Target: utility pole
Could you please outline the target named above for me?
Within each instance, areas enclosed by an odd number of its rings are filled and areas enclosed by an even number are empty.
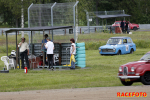
[[[23,6],[23,0],[21,0],[21,5],[22,3],[21,10],[21,28],[24,28],[24,13],[23,9],[24,11]],[[21,31],[22,37],[24,37],[24,31]]]

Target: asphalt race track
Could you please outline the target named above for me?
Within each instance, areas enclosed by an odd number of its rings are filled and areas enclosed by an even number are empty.
[[[88,88],[84,88],[66,89],[61,89],[43,90],[37,90],[29,91],[11,92],[0,92],[0,100],[150,100],[150,85],[143,85],[139,86],[126,86],[108,87],[102,87]],[[118,94],[118,98],[117,96]]]

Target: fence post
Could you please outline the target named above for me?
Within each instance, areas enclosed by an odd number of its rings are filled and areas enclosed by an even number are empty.
[[[53,28],[53,8],[56,4],[56,1],[51,7],[51,25]],[[52,42],[53,40],[53,29],[52,31]]]
[[[2,31],[2,37],[3,35],[3,29]]]
[[[66,28],[65,30],[65,36],[66,34]]]
[[[33,2],[28,8],[28,28],[30,28],[30,14],[29,10],[33,4]],[[29,42],[30,45],[30,31],[28,34]]]
[[[80,29],[80,35],[81,33],[81,27]]]
[[[74,26],[73,25],[74,31],[74,39],[76,43],[76,28],[75,15],[75,8],[79,2],[78,0],[73,7],[73,14]]]

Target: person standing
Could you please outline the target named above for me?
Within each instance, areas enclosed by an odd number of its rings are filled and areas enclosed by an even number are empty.
[[[46,44],[45,42],[45,48],[47,49],[47,53],[48,61],[49,69],[53,69],[51,70],[55,69],[53,67],[53,57],[54,43],[52,41],[51,42],[49,37],[46,38],[47,42]],[[51,63],[51,67],[50,65]]]
[[[29,54],[29,46],[27,42],[25,42],[25,38],[21,38],[21,42],[19,43],[18,47],[20,47],[20,51],[21,61],[22,66],[21,64],[21,68],[24,69],[25,65],[24,67],[24,57],[27,65],[27,68],[30,69],[29,64],[28,56]]]
[[[127,33],[129,33],[128,30],[128,24],[129,24],[127,20],[125,24],[125,29]]]
[[[76,53],[76,48],[75,41],[72,37],[70,40],[71,43],[70,52],[71,57],[74,57]],[[75,62],[75,58],[71,58],[74,59],[74,62],[72,59],[71,64],[71,68],[69,69],[75,69]]]
[[[122,29],[122,34],[124,31],[124,23],[122,19],[120,26]]]
[[[46,38],[42,40],[42,43],[41,48],[44,53],[44,62],[47,66],[48,64],[46,61],[46,53],[47,49],[45,48],[44,44],[47,43],[46,37],[47,39],[48,35],[49,34],[45,34],[44,37]]]

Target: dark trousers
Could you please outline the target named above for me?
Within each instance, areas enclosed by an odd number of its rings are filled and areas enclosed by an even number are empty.
[[[28,58],[27,51],[22,52],[20,53],[21,59],[21,65],[22,63],[21,67],[23,70],[25,66],[24,65],[24,57],[25,59],[28,70],[29,68],[30,70]]]
[[[47,66],[48,64],[46,61],[46,51],[48,50],[44,50],[44,62]]]
[[[48,60],[49,69],[52,68],[53,68],[53,54],[47,54]],[[50,65],[51,63],[51,67]]]
[[[124,32],[124,27],[121,27],[122,31],[123,34]]]
[[[125,27],[125,30],[128,34],[129,32],[128,31],[128,27]]]

